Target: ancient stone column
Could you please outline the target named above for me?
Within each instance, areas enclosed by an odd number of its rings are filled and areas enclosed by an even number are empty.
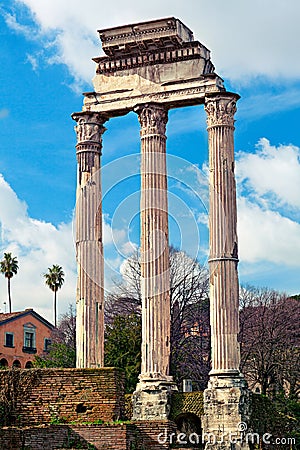
[[[209,137],[209,143],[210,209],[209,213],[210,233],[210,254],[209,258],[210,272],[211,324],[212,346],[212,369],[211,374],[234,375],[239,373],[240,354],[237,338],[239,330],[238,299],[239,295],[237,265],[238,264],[236,193],[234,170],[234,144],[233,140],[234,126],[234,114],[236,110],[236,101],[239,97],[235,95],[226,93],[212,97],[207,97],[205,108],[207,115],[207,121]]]
[[[72,114],[73,119],[77,121],[76,131],[77,137],[77,143],[76,148],[77,152],[78,170],[76,205],[76,252],[78,268],[78,273],[76,307],[77,311],[76,324],[76,343],[77,357],[76,368],[91,368],[104,367],[104,271],[102,229],[102,205],[101,182],[101,170],[100,161],[102,146],[102,136],[105,130],[103,123],[107,119],[98,113],[83,113]]]
[[[169,261],[168,226],[167,175],[166,162],[166,137],[165,133],[168,116],[167,110],[161,106],[153,103],[136,108],[141,126],[141,204],[140,212],[141,216],[141,277],[142,299],[142,355],[140,381],[137,386],[133,401],[134,410],[133,419],[144,419],[167,418],[169,410],[169,391],[175,387],[169,374],[170,344],[170,284]]]
[[[234,115],[236,111],[236,102],[240,96],[226,92],[207,95],[205,102],[209,140],[210,209],[209,214],[210,240],[210,254],[209,258],[210,274],[210,312],[212,367],[209,384],[204,396],[204,410],[203,425],[204,433],[211,434],[220,442],[224,439],[224,449],[243,448],[248,448],[243,441],[239,423],[247,420],[248,408],[248,394],[243,377],[239,370],[240,356],[238,339],[239,327],[239,291],[237,266],[238,260],[236,193],[234,170]],[[232,446],[230,434],[239,440],[237,446]],[[218,445],[207,445],[208,449],[218,449]]]

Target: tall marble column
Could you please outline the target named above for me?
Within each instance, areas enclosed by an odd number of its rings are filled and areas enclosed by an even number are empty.
[[[204,395],[204,408],[203,425],[204,433],[213,435],[218,442],[224,441],[222,449],[232,449],[248,448],[244,441],[244,437],[239,424],[247,421],[248,413],[248,393],[243,376],[239,371],[240,356],[238,339],[239,327],[239,292],[237,267],[238,261],[236,190],[234,171],[234,115],[236,111],[236,102],[240,97],[236,94],[225,92],[207,95],[205,102],[207,117],[209,144],[210,207],[209,215],[210,237],[210,254],[209,258],[210,274],[210,311],[212,368],[208,387]],[[213,449],[219,449],[218,444],[208,443],[206,448]]]
[[[211,375],[238,375],[240,359],[238,342],[237,338],[239,330],[239,292],[237,267],[238,261],[236,193],[234,170],[234,143],[233,139],[234,127],[234,114],[236,110],[236,102],[239,96],[228,93],[206,98],[205,108],[207,115],[207,120],[209,139],[209,149],[210,203],[209,209],[210,237],[210,253],[209,258],[210,272],[211,324],[212,346],[212,368]]]
[[[140,210],[141,218],[141,276],[142,298],[142,353],[141,372],[138,385],[133,397],[133,419],[144,419],[167,418],[169,411],[169,393],[175,386],[169,374],[170,344],[170,284],[169,261],[168,226],[167,173],[166,164],[166,137],[165,133],[168,116],[167,109],[157,104],[152,103],[136,108],[141,126],[141,206]]]
[[[103,124],[106,118],[96,113],[74,113],[72,117],[77,123],[76,127],[77,141],[76,149],[78,165],[78,172],[76,202],[76,252],[78,267],[78,273],[76,307],[77,311],[76,324],[76,347],[77,355],[76,368],[93,368],[104,367],[104,271],[102,229],[102,204],[101,181],[101,168],[100,161],[102,146],[102,136],[105,130]]]

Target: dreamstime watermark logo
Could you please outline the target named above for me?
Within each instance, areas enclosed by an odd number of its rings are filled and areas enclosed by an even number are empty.
[[[82,185],[76,203],[77,219],[73,226],[74,239],[77,244],[77,258],[83,269],[92,280],[97,283],[102,283],[97,267],[102,261],[101,249],[103,240],[106,247],[114,247],[115,258],[105,258],[104,272],[110,272],[110,277],[119,276],[120,261],[127,259],[139,246],[138,218],[140,214],[145,218],[150,209],[156,210],[157,215],[150,220],[159,222],[162,216],[168,216],[170,234],[176,237],[171,240],[179,250],[185,250],[191,259],[198,259],[203,267],[207,261],[208,255],[208,225],[209,221],[208,206],[209,181],[206,173],[184,159],[171,155],[167,155],[168,202],[162,188],[149,188],[144,190],[141,198],[140,183],[141,179],[140,166],[140,155],[133,154],[115,160],[104,166],[84,182],[84,175]],[[159,260],[169,244],[165,230],[158,224],[147,230],[147,240],[156,244],[141,252],[141,261],[145,263],[152,263]],[[160,273],[153,277],[148,277],[149,284],[154,281],[153,286],[164,288],[164,283],[158,282],[169,274]],[[224,224],[227,218],[221,204],[218,212],[220,221]],[[102,236],[97,235],[97,230],[101,232],[99,225],[99,219],[103,208],[103,223]],[[160,175],[156,170],[142,175],[150,177]],[[206,236],[202,240],[200,228]],[[119,260],[119,266],[112,263]],[[225,232],[226,227],[220,227]]]
[[[229,432],[209,433],[205,433],[201,435],[194,432],[189,434],[183,433],[168,433],[167,428],[157,436],[157,442],[160,444],[164,444],[168,443],[173,445],[178,444],[185,445],[189,444],[193,445],[200,444],[204,444],[208,443],[213,445],[218,444],[220,445],[226,443],[234,444],[243,443],[257,445],[261,444],[270,445],[288,445],[290,446],[295,445],[297,439],[289,437],[275,437],[269,433],[259,434],[247,429],[247,424],[243,422],[240,422],[237,427],[237,432]]]

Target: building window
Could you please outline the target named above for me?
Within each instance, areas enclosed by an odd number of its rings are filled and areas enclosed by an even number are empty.
[[[51,343],[52,343],[50,338],[44,338],[44,352],[49,352],[50,350]]]
[[[25,326],[24,324],[24,339],[23,352],[30,353],[36,353],[36,328],[34,325],[30,324],[26,324]]]
[[[34,333],[32,332],[25,332],[25,341],[24,346],[27,347],[31,347],[31,348],[35,346],[33,345],[34,339]]]
[[[6,332],[5,335],[5,347],[14,347],[14,334],[10,332]]]

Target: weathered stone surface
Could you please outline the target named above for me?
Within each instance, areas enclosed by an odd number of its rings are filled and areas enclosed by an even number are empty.
[[[167,173],[166,164],[166,138],[165,134],[168,115],[167,110],[162,106],[153,103],[141,106],[137,110],[141,127],[141,226],[141,279],[142,301],[142,359],[140,379],[133,397],[133,420],[148,420],[167,419],[170,411],[170,392],[177,388],[169,375],[170,345],[170,281],[168,225]]]
[[[157,79],[149,75],[150,70],[145,74],[131,73],[133,74],[116,75],[112,78],[105,75],[100,75],[94,78],[94,84],[95,92],[85,93],[84,110],[89,111],[91,110],[107,114],[111,117],[120,115],[124,115],[133,110],[137,104],[156,102],[164,105],[168,108],[173,108],[181,106],[190,106],[204,103],[206,93],[223,91],[223,83],[221,79],[213,74],[202,76],[202,69],[195,63],[187,63],[189,62],[178,65],[177,71],[182,79],[182,81],[177,83],[175,79],[170,79],[161,75],[162,79],[166,79],[170,81],[161,81],[161,78]],[[162,66],[161,72],[166,74],[171,71],[172,65],[168,66]],[[151,73],[159,72],[152,68]],[[190,78],[191,73],[194,76]]]
[[[249,446],[246,442],[247,425],[249,421],[249,391],[243,377],[229,378],[230,377],[211,376],[208,387],[204,392],[204,414],[202,418],[203,438],[206,443],[206,450],[248,450]]]
[[[143,380],[142,382],[137,384],[137,388],[132,397],[133,407],[133,413],[132,420],[161,420],[169,418],[171,407],[171,393],[177,390],[176,386],[172,381],[170,376],[170,382],[164,381],[147,381]]]
[[[206,450],[232,450],[249,449],[248,445],[244,441],[244,435],[240,427],[249,420],[248,413],[249,395],[244,378],[239,372],[240,356],[238,339],[239,327],[239,304],[237,262],[238,264],[236,193],[234,170],[234,143],[233,139],[234,125],[234,115],[236,111],[236,102],[240,96],[226,92],[224,93],[207,96],[205,106],[209,137],[210,200],[210,305],[212,367],[208,388],[204,393],[204,416],[202,422],[204,434],[208,436]]]
[[[76,255],[78,266],[78,274],[76,307],[77,311],[76,320],[76,354],[77,360],[76,364],[78,368],[96,368],[103,367],[104,362],[104,271],[102,228],[102,202],[100,161],[102,146],[102,136],[105,130],[104,124],[106,117],[92,113],[79,113],[72,116],[77,122],[75,129],[77,136],[77,144],[76,149],[78,165],[76,204]]]
[[[98,30],[99,35],[102,43],[102,48],[106,55],[116,57],[130,55],[136,53],[138,54],[141,50],[150,51],[164,48],[166,49],[175,48],[185,42],[189,42],[193,41],[193,34],[191,30],[179,20],[173,17],[169,17],[145,22],[136,23],[132,25],[125,25],[102,30]]]
[[[205,108],[207,115],[207,120],[209,137],[210,209],[210,254],[209,258],[210,272],[210,312],[212,359],[212,369],[211,374],[234,374],[239,375],[239,369],[240,359],[238,337],[239,327],[239,315],[238,311],[239,305],[237,264],[238,262],[236,225],[237,221],[236,202],[236,192],[234,172],[234,146],[233,142],[234,118],[238,96],[230,93],[207,96]]]
[[[165,133],[168,116],[167,111],[161,106],[154,104],[149,104],[138,109],[139,119],[141,126],[141,202],[140,208],[141,216],[141,280],[142,302],[142,358],[141,377],[148,379],[165,379],[169,374],[170,336],[170,290],[169,257],[168,218],[167,182],[166,163],[166,138]]]
[[[107,56],[93,58],[97,65],[96,75],[93,81],[94,85],[94,92],[85,93],[84,110],[89,110],[106,113],[112,116],[125,114],[139,104],[154,102],[164,104],[167,108],[204,103],[205,92],[224,91],[223,80],[215,74],[213,65],[210,58],[210,51],[198,41],[194,41],[192,32],[176,18],[170,18],[113,28],[99,31],[103,48]]]

